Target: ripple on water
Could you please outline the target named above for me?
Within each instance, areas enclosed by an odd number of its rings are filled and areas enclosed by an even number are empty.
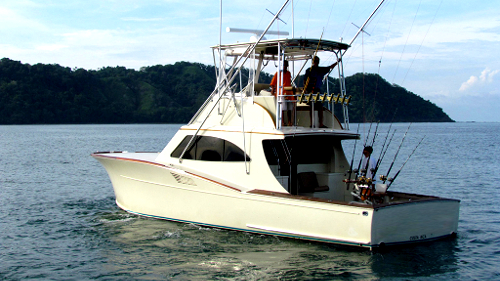
[[[89,279],[114,280],[161,279],[184,280],[306,280],[310,279],[329,280],[499,280],[500,231],[498,189],[500,165],[498,139],[500,124],[482,123],[468,124],[455,123],[451,124],[413,124],[410,132],[413,136],[401,150],[401,163],[424,134],[428,136],[402,171],[393,187],[395,191],[422,193],[461,199],[459,231],[456,239],[373,252],[310,242],[217,229],[140,217],[123,211],[117,207],[109,178],[100,164],[89,156],[92,151],[101,150],[160,151],[180,126],[177,125],[0,126],[0,147],[9,153],[2,154],[0,165],[0,279],[13,280],[35,279],[58,280],[85,280]],[[393,124],[401,138],[408,124]],[[347,154],[351,153],[353,142],[347,143]],[[381,124],[381,133],[388,128],[388,124]],[[19,146],[31,149],[18,150]],[[388,154],[389,164],[393,156]]]

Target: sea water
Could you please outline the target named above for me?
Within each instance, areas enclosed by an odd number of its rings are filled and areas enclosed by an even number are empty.
[[[393,161],[391,175],[395,174],[423,137],[423,141],[407,163],[390,189],[396,191],[442,196],[461,200],[460,217],[457,238],[378,251],[340,247],[333,245],[209,228],[142,217],[124,212],[116,206],[110,181],[104,169],[90,154],[96,151],[161,151],[181,125],[58,125],[36,126],[0,126],[0,280],[84,280],[88,279],[105,280],[378,280],[488,280],[500,279],[500,150],[499,145],[500,123],[412,123],[395,161],[395,157],[408,124],[392,124],[396,132],[378,174],[385,174]],[[375,123],[371,129],[371,135],[366,139],[370,124],[361,124],[360,131],[362,138],[356,143],[355,164],[359,161],[363,143],[374,144],[374,156],[379,157],[381,146],[391,138],[386,137],[390,124],[380,124],[374,141]],[[350,162],[355,142],[346,141],[343,145]],[[357,124],[351,124],[351,130],[357,130]]]

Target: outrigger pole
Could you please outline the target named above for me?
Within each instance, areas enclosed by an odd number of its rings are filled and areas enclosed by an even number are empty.
[[[243,56],[242,54],[238,60],[234,62],[228,73],[232,73],[232,77],[228,80],[226,76],[226,82],[223,87],[222,81],[219,81],[219,83],[211,94],[193,117],[189,123],[190,124],[193,122],[208,104],[216,93],[220,93],[226,91],[230,84],[234,80],[241,70],[241,67],[233,73],[235,66],[239,64]],[[250,54],[252,53],[263,38],[266,33],[270,28],[274,22],[276,20],[287,5],[290,0],[286,0],[283,5],[273,18],[267,27],[256,42],[248,47],[243,54],[246,54],[245,58],[242,63],[242,66],[248,59]],[[208,118],[219,102],[223,95],[221,93],[217,101],[208,113],[207,116],[200,125],[197,130],[193,135],[181,154],[179,158],[179,162],[181,163],[185,153],[190,147],[193,141],[197,136],[200,130]]]
[[[381,6],[385,0],[382,0],[376,8],[364,23],[359,29],[358,31],[352,39],[349,44],[350,45],[354,42],[358,35],[362,32],[364,28],[368,23],[377,11]]]
[[[382,0],[376,8],[367,19],[363,24],[358,30],[354,37],[351,40],[348,45],[350,46],[354,42],[361,32],[364,32],[364,28],[375,14],[384,2],[386,0]],[[342,53],[341,51],[340,55],[341,54],[340,58],[342,58],[347,51],[347,49]],[[357,27],[356,24],[355,26]]]
[[[337,66],[339,73],[339,77],[343,78],[339,82],[341,87],[341,91],[343,95],[346,95],[346,91],[344,78],[343,67],[342,59],[344,55],[347,51],[347,49],[343,51],[345,52],[340,51],[340,59],[337,54],[337,56],[338,68]],[[384,2],[386,0],[382,0],[376,8],[367,19],[359,29],[358,31],[352,39],[349,44],[350,45],[351,45],[362,31]],[[343,110],[344,122],[347,130],[348,128],[349,130],[348,111],[347,107],[343,106]],[[331,69],[330,71],[327,75],[327,77],[330,75]]]

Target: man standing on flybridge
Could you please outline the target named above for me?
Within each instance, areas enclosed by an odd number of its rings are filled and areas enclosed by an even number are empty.
[[[337,61],[328,67],[319,67],[320,57],[314,56],[311,68],[307,69],[305,74],[304,81],[304,85],[306,93],[315,93],[321,91],[323,77],[333,69],[338,63]],[[313,106],[318,108],[319,127],[323,128],[327,127],[323,124],[323,106],[321,102],[315,102]],[[312,121],[313,111],[311,106],[311,127],[313,127]]]

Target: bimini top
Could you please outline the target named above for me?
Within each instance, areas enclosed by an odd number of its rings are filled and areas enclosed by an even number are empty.
[[[329,40],[304,38],[298,38],[294,39],[284,39],[262,40],[258,43],[255,49],[255,53],[267,55],[278,55],[278,47],[284,49],[285,54],[290,55],[298,54],[305,55],[309,55],[314,54],[316,50],[322,51],[336,52],[349,49],[350,45],[343,43]],[[220,48],[225,51],[228,56],[240,56],[246,53],[247,48],[256,43],[250,42],[241,43],[221,45]],[[219,45],[211,47],[213,49],[219,49]]]

